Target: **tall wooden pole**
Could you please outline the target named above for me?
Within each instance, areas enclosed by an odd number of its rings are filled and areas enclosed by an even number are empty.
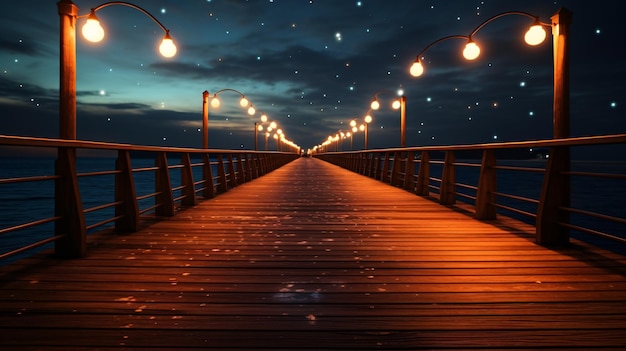
[[[552,16],[553,40],[554,72],[553,120],[554,128],[554,138],[566,138],[570,136],[570,111],[569,72],[569,42],[570,30],[572,19],[572,12],[565,8],[561,8],[556,14]]]
[[[551,149],[537,214],[536,228],[537,240],[540,244],[548,246],[557,246],[566,245],[569,241],[569,229],[559,223],[569,223],[569,212],[562,209],[570,207],[571,197],[570,186],[571,180],[568,173],[571,167],[570,150],[569,146],[559,146]],[[552,24],[554,69],[553,126],[555,139],[570,137],[570,108],[569,79],[569,38],[572,19],[572,12],[562,7],[552,18]]]
[[[60,20],[60,75],[59,98],[59,137],[63,139],[76,139],[76,20],[78,13],[78,7],[70,0],[62,0],[57,3]]]
[[[203,103],[202,107],[203,113],[202,138],[202,148],[204,149],[208,149],[208,113],[209,107],[208,103],[209,93],[207,90],[202,93],[203,97]]]
[[[368,150],[368,123],[365,123],[364,138],[364,149],[367,150]]]
[[[404,95],[400,97],[400,102],[401,122],[401,147],[406,147],[406,95],[405,97]]]
[[[257,151],[258,151],[258,132],[257,127],[258,129],[258,124],[256,121],[254,124],[254,150]]]

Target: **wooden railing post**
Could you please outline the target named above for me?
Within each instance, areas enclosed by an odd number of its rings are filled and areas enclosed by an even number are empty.
[[[542,187],[541,195],[537,212],[536,231],[536,240],[539,244],[547,246],[561,246],[569,243],[569,230],[558,223],[569,223],[569,213],[563,209],[570,206],[570,181],[568,173],[570,166],[569,146],[559,146],[551,149]]]
[[[403,189],[410,191],[414,191],[415,187],[413,186],[414,182],[413,180],[415,172],[415,164],[414,166],[415,152],[413,151],[409,151],[406,158],[405,163],[405,174],[403,182]]]
[[[395,186],[399,186],[401,182],[399,182],[402,164],[402,159],[401,152],[397,151],[394,152],[393,162],[392,166],[391,173],[390,185]]]
[[[380,156],[381,154],[377,152],[372,154],[372,163],[370,169],[370,175],[369,175],[371,178],[378,179],[378,177],[380,166]]]
[[[255,165],[256,169],[255,173],[257,178],[263,175],[263,166],[262,162],[264,155],[265,154],[256,154]]]
[[[360,173],[366,176],[370,177],[372,173],[372,154],[368,152],[363,152],[363,173]]]
[[[265,160],[267,155],[264,153],[257,155],[257,172],[258,178],[266,173],[266,167]]]
[[[237,174],[235,171],[234,161],[233,159],[233,155],[232,153],[228,153],[227,160],[228,158],[228,171],[230,182],[230,187],[233,188],[237,186],[238,185]]]
[[[416,194],[423,196],[428,196],[430,192],[429,186],[430,180],[430,159],[428,151],[422,151],[421,153],[420,164],[418,174],[416,189]]]
[[[76,165],[76,148],[58,148],[58,157],[56,161],[56,174],[59,178],[55,182],[55,215],[62,217],[55,222],[55,236],[64,236],[55,242],[55,255],[59,257],[68,258],[76,258],[85,256],[86,252],[86,231],[84,215],[79,188]]]
[[[382,168],[382,172],[380,178],[379,178],[382,182],[387,183],[388,183],[390,178],[389,175],[389,167],[391,155],[391,153],[387,151],[385,154],[384,160]]]
[[[197,200],[195,190],[195,185],[191,163],[190,157],[189,153],[183,153],[182,158],[183,167],[181,170],[181,180],[183,188],[182,191],[184,196],[181,202],[182,206],[194,206],[197,204]]]
[[[121,203],[115,206],[115,216],[119,217],[115,222],[115,230],[118,232],[125,232],[127,233],[139,231],[139,211],[134,180],[133,178],[130,155],[129,151],[125,150],[119,150],[116,162],[116,169],[119,173],[115,174],[115,201]]]
[[[236,164],[237,164],[236,168],[237,178],[237,184],[242,184],[246,182],[245,172],[244,167],[242,155],[238,153],[235,157],[236,157]]]
[[[227,192],[228,190],[228,186],[227,182],[225,166],[222,153],[218,153],[217,157],[218,165],[218,171],[219,183],[218,188],[219,192]]]
[[[480,219],[496,219],[496,194],[495,196],[497,182],[496,171],[496,161],[495,154],[493,149],[484,149],[483,154],[477,191],[476,195],[475,212],[475,218]]]
[[[155,185],[157,195],[156,195],[155,200],[157,205],[155,212],[157,216],[173,216],[175,212],[175,207],[172,190],[171,181],[168,165],[167,156],[165,152],[160,152],[157,154],[156,165],[157,168],[155,178],[156,178]]]
[[[446,151],[445,156],[442,174],[440,192],[440,203],[446,205],[450,205],[456,203],[455,184],[455,168],[454,164],[455,160],[454,153],[453,151]]]
[[[208,199],[209,198],[213,198],[215,195],[215,187],[213,179],[213,174],[210,156],[209,154],[203,154],[203,172],[204,186],[203,197]]]
[[[254,161],[253,156],[253,155],[246,153],[244,156],[245,163],[246,175],[247,181],[252,181],[250,180],[254,179],[252,169],[252,165]]]

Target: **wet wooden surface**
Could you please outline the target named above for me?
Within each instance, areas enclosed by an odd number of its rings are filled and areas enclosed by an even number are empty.
[[[532,227],[504,218],[490,222],[476,221],[468,214],[315,159],[304,158],[138,232],[127,235],[103,234],[92,236],[88,257],[76,260],[57,260],[41,255],[0,268],[0,350],[93,350],[100,349],[183,350],[187,349],[270,350],[531,349],[626,348],[626,258],[577,243],[566,249],[552,250],[534,244]]]

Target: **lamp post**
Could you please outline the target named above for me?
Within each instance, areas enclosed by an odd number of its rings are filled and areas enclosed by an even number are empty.
[[[364,149],[367,150],[368,150],[368,126],[372,121],[373,119],[371,115],[369,114],[367,114],[364,119],[364,123],[365,122],[363,125],[364,127]]]
[[[275,138],[276,147],[276,151],[279,151],[279,134],[277,133],[276,132],[273,136],[274,140]]]
[[[168,30],[150,13],[138,6],[129,3],[116,1],[105,3],[91,9],[90,15],[78,16],[78,7],[70,0],[60,0],[57,4],[60,21],[60,66],[59,109],[60,127],[59,134],[61,139],[76,139],[76,19],[87,17],[87,21],[82,30],[82,34],[88,40],[95,42],[102,40],[104,36],[104,31],[100,25],[95,13],[103,8],[114,5],[122,5],[136,9],[148,16],[164,30],[165,34],[160,47],[161,54],[166,57],[173,57],[176,53],[176,49]]]
[[[79,16],[77,6],[70,0],[60,0],[57,4],[60,21],[60,47],[59,60],[60,64],[59,95],[59,136],[63,139],[76,140],[76,19],[88,17],[87,22],[83,27],[82,34],[88,41],[97,42],[103,39],[105,33],[101,26],[95,13],[102,8],[114,5],[124,5],[138,10],[148,16],[166,32],[160,47],[161,54],[166,57],[173,57],[176,53],[176,48],[166,28],[153,16],[143,9],[133,4],[115,1],[102,4],[92,9],[89,15]],[[84,213],[80,199],[80,193],[76,169],[76,149],[69,147],[58,148],[58,157],[56,161],[56,173],[59,177],[55,181],[55,216],[62,219],[55,222],[55,235],[63,237],[55,242],[55,254],[64,257],[83,257],[86,253],[86,231]],[[135,210],[129,208],[128,202],[120,199],[124,196],[116,194],[116,200],[121,203],[115,207],[116,214],[123,213],[127,215],[122,217],[131,217]],[[127,230],[132,227],[131,220],[116,220],[116,229]]]
[[[406,147],[406,97],[400,89],[398,92],[399,99],[392,101],[392,108],[396,110],[400,109],[401,118],[400,123],[401,136],[400,139],[400,147]],[[389,91],[380,91],[375,94],[373,100],[370,105],[372,110],[377,110],[380,108],[380,104],[378,100],[378,96]]]
[[[361,125],[357,127],[357,121],[353,119],[354,120],[351,120],[349,124],[351,128],[350,139],[351,137],[351,151],[352,149],[352,139],[353,135],[359,131],[365,132],[364,133],[364,149],[367,150],[368,148],[368,126],[372,121],[373,119],[369,112],[368,113],[364,118],[364,120]]]
[[[280,140],[282,143],[283,138],[285,137],[283,132],[282,129],[278,128],[276,132],[274,136],[274,137],[276,140],[276,145],[277,151],[282,151],[282,144],[279,143]]]
[[[444,40],[457,38],[464,39],[468,41],[463,52],[464,57],[469,60],[476,59],[480,53],[480,49],[472,37],[484,26],[497,18],[509,15],[521,15],[534,19],[534,23],[526,33],[525,38],[526,43],[533,46],[542,43],[546,37],[545,27],[551,27],[553,39],[553,135],[555,139],[570,137],[570,113],[569,70],[569,40],[572,17],[572,12],[565,8],[560,8],[551,18],[551,23],[541,23],[537,17],[525,12],[514,11],[498,14],[486,20],[467,36],[455,35],[442,38],[430,44],[418,54],[416,60],[410,68],[410,73],[414,76],[420,76],[425,71],[421,61],[422,54],[432,46]],[[568,146],[553,147],[549,160],[537,212],[536,226],[537,242],[546,245],[563,245],[569,243],[569,229],[559,224],[569,222],[569,212],[562,209],[570,207],[570,184],[569,171],[571,167],[570,161],[570,151]]]
[[[254,130],[253,128],[254,136],[254,150],[257,151],[258,151],[258,133],[263,130],[263,126],[258,122],[254,122]]]
[[[358,130],[357,126],[356,128],[357,123],[354,119],[350,121],[351,133],[351,137],[350,146],[352,152],[353,150],[353,137],[354,135]]]
[[[411,76],[421,76],[425,70],[421,61],[422,55],[435,44],[450,39],[465,39],[467,43],[463,51],[463,56],[469,60],[475,60],[480,54],[480,48],[473,38],[476,33],[487,24],[494,20],[507,15],[520,15],[535,19],[525,36],[526,43],[533,46],[541,44],[546,39],[546,33],[543,27],[551,27],[553,38],[553,72],[554,76],[553,85],[553,118],[554,138],[564,138],[569,137],[570,132],[569,109],[569,35],[572,18],[572,12],[565,8],[561,8],[556,14],[551,17],[552,23],[544,23],[539,21],[538,17],[525,12],[517,11],[504,12],[488,19],[478,26],[468,35],[454,35],[441,38],[426,46],[418,55],[410,70]]]
[[[264,127],[262,125],[268,121],[268,118],[266,114],[262,114],[260,118],[262,120],[259,122],[255,122],[254,125],[254,143],[255,151],[258,151],[258,133],[263,131]]]
[[[256,109],[250,103],[243,93],[234,89],[226,88],[220,90],[213,94],[213,98],[211,99],[210,103],[213,108],[220,108],[221,102],[218,97],[218,94],[227,91],[235,92],[241,96],[239,104],[242,108],[247,108],[247,113],[252,116],[256,113]],[[208,131],[209,109],[209,101],[210,93],[205,90],[202,94],[203,100],[202,104],[203,108],[203,115],[202,144],[204,149],[208,149]]]

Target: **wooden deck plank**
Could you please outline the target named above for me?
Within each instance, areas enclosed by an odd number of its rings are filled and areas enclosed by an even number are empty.
[[[90,237],[89,256],[78,260],[55,260],[43,254],[0,267],[0,349],[17,350],[168,349],[266,350],[285,349],[329,350],[464,349],[626,349],[626,257],[575,242],[569,248],[549,249],[534,244],[532,227],[504,217],[496,221],[475,221],[462,206],[450,208],[315,159],[304,158],[131,235],[99,233]]]

